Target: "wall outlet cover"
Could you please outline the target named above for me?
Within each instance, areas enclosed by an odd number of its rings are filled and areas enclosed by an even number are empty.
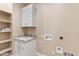
[[[56,53],[60,53],[60,54],[64,52],[64,49],[61,47],[56,47]]]
[[[43,37],[44,37],[44,40],[52,40],[53,38],[53,34],[51,33],[45,33]]]

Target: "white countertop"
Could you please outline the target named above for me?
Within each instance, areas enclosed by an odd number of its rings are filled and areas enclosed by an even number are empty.
[[[33,40],[35,38],[28,36],[23,36],[15,38],[16,40],[20,40],[25,41]]]

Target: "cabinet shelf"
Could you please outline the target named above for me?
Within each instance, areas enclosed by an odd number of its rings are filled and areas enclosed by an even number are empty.
[[[0,22],[4,23],[8,23],[11,24],[11,22],[9,21],[4,20],[0,20]]]
[[[0,12],[2,12],[6,14],[11,15],[12,13],[2,10],[0,10]]]
[[[0,31],[0,33],[10,33],[12,31]]]
[[[36,28],[36,26],[22,26],[22,28]]]
[[[0,51],[0,55],[1,54],[5,53],[11,50],[11,48],[4,48],[6,49],[1,49]]]
[[[6,40],[0,41],[0,45],[2,43],[5,43],[11,41],[9,38],[8,40]]]
[[[0,31],[0,33],[12,33],[9,31]]]
[[[0,43],[0,55],[2,55],[6,53],[7,51],[9,54],[9,50],[12,54],[12,52],[11,49],[12,51],[11,45],[11,41],[10,37],[12,37],[12,30],[11,32],[12,24],[11,20],[12,18],[12,14],[2,10],[0,10],[0,38],[1,36]],[[7,39],[4,40],[4,38],[9,38]],[[10,35],[9,36],[9,34],[10,34]],[[3,40],[2,40],[2,39],[3,39]]]

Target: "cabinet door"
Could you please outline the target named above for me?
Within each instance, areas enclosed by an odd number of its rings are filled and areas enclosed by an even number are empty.
[[[36,54],[36,41],[34,40],[27,42],[22,42],[20,47],[20,51],[19,51],[21,56],[35,56]]]
[[[27,26],[32,26],[32,5],[28,6],[27,6],[22,9],[22,26],[26,27]]]

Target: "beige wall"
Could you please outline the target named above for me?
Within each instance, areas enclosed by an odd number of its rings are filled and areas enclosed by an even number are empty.
[[[52,51],[56,52],[55,51],[55,48],[58,47],[63,47],[64,49],[64,51],[71,53],[75,53],[73,54],[77,55],[79,54],[79,50],[78,45],[79,45],[78,42],[79,36],[78,36],[79,34],[79,30],[78,32],[79,28],[79,25],[78,27],[79,23],[79,15],[78,17],[79,13],[79,4],[37,4],[37,14],[36,18],[37,34],[37,45],[38,51],[44,53],[48,55],[52,55]],[[14,17],[12,17],[13,21],[12,19],[13,27],[13,37],[20,36],[20,35],[24,35],[23,31],[20,25],[21,15],[21,11],[20,9],[26,5],[24,4],[13,4],[13,12],[12,16]],[[50,41],[43,40],[43,37],[41,37],[42,33],[46,33],[48,32],[52,32],[53,34],[53,39],[54,40]],[[60,36],[63,36],[64,39],[62,40],[59,39]]]
[[[12,13],[12,3],[0,3],[0,10],[6,11],[7,12]]]
[[[13,5],[12,3],[12,10],[13,8],[12,13],[12,29],[13,35],[12,33],[13,41],[13,55],[14,53],[14,49],[15,51],[14,45],[14,41],[15,37],[19,36],[24,35],[23,31],[21,27],[21,8],[27,5],[25,4],[14,3]]]
[[[27,5],[25,4],[14,3],[12,7],[13,7],[12,17],[13,29],[13,37],[18,37],[16,36],[24,35],[23,31],[21,27],[21,8]]]
[[[56,52],[55,51],[55,48],[58,47],[63,47],[65,52],[72,53],[76,54],[74,55],[79,55],[79,46],[78,48],[79,42],[79,25],[78,27],[79,23],[79,4],[37,4],[38,8],[37,6],[37,17],[36,15],[37,19],[36,17],[37,32],[37,43],[38,51],[44,53],[48,55],[52,55],[52,51]],[[46,33],[48,32],[52,32],[53,34],[53,39],[54,40],[50,41],[43,40],[43,36],[42,38],[41,35],[42,33]],[[62,40],[59,39],[60,36],[63,36],[64,39]]]

